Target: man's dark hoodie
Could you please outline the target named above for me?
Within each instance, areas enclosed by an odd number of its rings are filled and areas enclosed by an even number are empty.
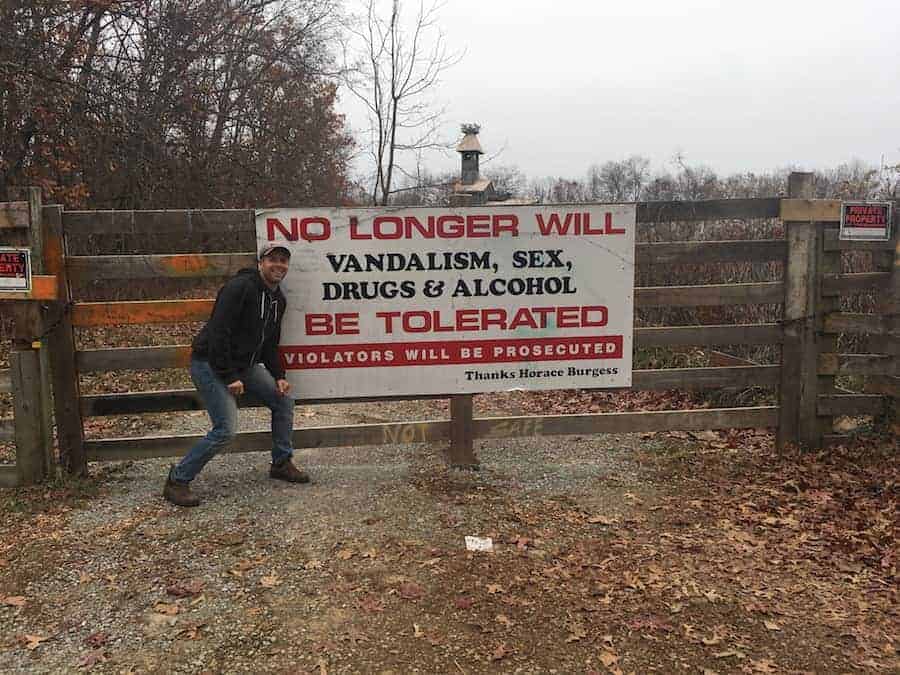
[[[220,289],[210,318],[195,338],[192,345],[194,358],[208,361],[214,372],[224,383],[229,384],[241,378],[241,372],[258,363],[262,362],[276,380],[284,377],[284,371],[277,352],[286,300],[280,289],[270,290],[264,283],[257,268],[246,268],[241,270]]]

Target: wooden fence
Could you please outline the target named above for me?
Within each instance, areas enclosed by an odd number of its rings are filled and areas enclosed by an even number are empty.
[[[686,241],[636,244],[637,270],[651,266],[777,262],[784,271],[781,279],[744,283],[635,288],[635,308],[720,307],[731,305],[778,305],[784,309],[777,321],[751,324],[635,327],[635,347],[780,345],[781,363],[634,371],[633,390],[708,390],[762,387],[778,391],[778,405],[668,411],[531,416],[472,419],[472,396],[446,395],[451,401],[451,419],[445,420],[294,429],[295,448],[450,441],[449,462],[459,465],[474,464],[473,439],[548,435],[775,427],[779,445],[792,443],[815,448],[844,439],[832,430],[835,416],[897,414],[900,281],[900,249],[896,232],[891,242],[851,242],[838,240],[840,201],[811,199],[811,174],[791,174],[788,198],[638,203],[638,231],[654,223],[755,219],[782,220],[785,238],[747,241]],[[52,468],[50,411],[54,413],[59,462],[73,472],[84,472],[87,461],[133,459],[182,455],[198,436],[84,439],[84,417],[203,409],[193,389],[80,395],[79,376],[86,373],[185,367],[189,359],[189,345],[75,350],[75,330],[109,326],[167,324],[206,320],[212,307],[212,299],[173,299],[96,302],[71,297],[72,289],[100,281],[224,277],[255,261],[253,252],[71,255],[65,249],[74,237],[112,237],[145,233],[203,243],[226,235],[244,252],[254,246],[254,212],[249,210],[135,211],[65,211],[59,206],[41,206],[39,190],[27,189],[21,201],[0,205],[0,243],[32,246],[36,284],[30,298],[0,292],[0,308],[14,312],[15,326],[9,371],[0,371],[0,393],[12,391],[15,422],[0,420],[0,441],[15,439],[17,464],[0,467],[0,485],[37,482]],[[841,313],[841,296],[874,291],[879,303],[875,314]],[[841,254],[847,251],[871,251],[875,272],[847,274],[841,272]],[[266,450],[270,443],[269,432],[250,432],[238,434],[230,451]],[[840,354],[839,335],[866,333],[872,354]],[[836,376],[865,377],[865,393],[851,393],[834,385]],[[249,398],[240,405],[257,405]]]

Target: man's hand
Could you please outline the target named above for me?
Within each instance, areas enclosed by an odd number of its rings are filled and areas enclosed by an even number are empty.
[[[244,383],[240,380],[236,380],[227,385],[228,391],[235,397],[244,394]]]
[[[290,383],[285,379],[277,379],[275,385],[276,383],[276,391],[280,396],[284,396],[290,393],[291,387]]]

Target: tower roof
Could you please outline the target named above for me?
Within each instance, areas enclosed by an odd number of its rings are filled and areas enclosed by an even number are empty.
[[[458,145],[456,149],[459,152],[476,152],[480,154],[484,154],[482,149],[478,140],[477,133],[466,133]]]

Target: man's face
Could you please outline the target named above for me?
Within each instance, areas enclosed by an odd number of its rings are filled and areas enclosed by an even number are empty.
[[[290,261],[290,257],[281,251],[276,250],[261,259],[258,264],[260,273],[265,283],[271,286],[278,285],[283,279],[287,273]]]

